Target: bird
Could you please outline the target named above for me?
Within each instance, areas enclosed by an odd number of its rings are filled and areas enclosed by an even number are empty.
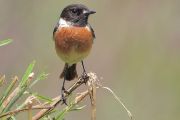
[[[94,31],[90,24],[88,23],[88,19],[90,15],[96,13],[96,11],[92,10],[89,9],[89,8],[82,4],[70,4],[63,9],[61,13],[58,21],[53,31],[53,37],[55,45],[55,49],[57,54],[61,60],[65,63],[64,68],[61,74],[60,73],[60,78],[63,79],[63,82],[61,90],[61,96],[63,101],[67,106],[66,99],[63,93],[67,92],[65,88],[65,81],[69,81],[73,80],[78,77],[78,75],[76,69],[76,63],[81,62],[83,70],[82,77],[85,81],[87,77],[88,78],[83,61],[89,54],[92,48],[93,42],[96,36]]]

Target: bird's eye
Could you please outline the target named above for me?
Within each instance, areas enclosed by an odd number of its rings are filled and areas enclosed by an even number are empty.
[[[81,13],[81,11],[77,9],[73,9],[70,11],[74,14],[78,15],[78,17]]]
[[[72,9],[71,11],[72,13],[76,13],[77,11],[77,9]]]

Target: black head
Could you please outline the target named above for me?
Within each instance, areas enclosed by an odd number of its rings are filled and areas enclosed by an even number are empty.
[[[62,12],[60,17],[66,21],[71,23],[72,25],[79,26],[86,26],[88,22],[88,18],[90,14],[93,14],[97,12],[89,10],[86,6],[85,6],[81,4],[73,4],[71,5],[70,5],[64,8]]]

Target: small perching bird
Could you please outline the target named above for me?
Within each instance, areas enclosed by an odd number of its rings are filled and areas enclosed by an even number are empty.
[[[85,6],[81,4],[73,4],[64,8],[60,16],[60,18],[57,24],[54,29],[53,33],[53,37],[55,42],[55,47],[57,55],[65,62],[65,65],[63,71],[60,76],[60,78],[64,78],[63,84],[62,87],[62,99],[66,105],[66,101],[64,97],[64,92],[66,92],[64,85],[65,85],[65,80],[70,81],[77,77],[76,65],[79,61],[80,62],[82,63],[83,71],[82,78],[84,78],[84,79],[88,77],[83,63],[83,59],[88,56],[92,47],[93,41],[95,37],[95,35],[94,31],[88,22],[88,19],[89,15],[96,13],[96,12],[89,9]]]

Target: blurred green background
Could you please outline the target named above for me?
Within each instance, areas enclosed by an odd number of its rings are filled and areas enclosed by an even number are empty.
[[[58,20],[61,10],[67,5],[74,3],[81,3],[86,5],[90,8],[96,10],[96,14],[90,17],[89,21],[94,29],[97,37],[94,43],[93,49],[91,53],[85,61],[87,71],[91,71],[96,72],[99,77],[104,77],[101,81],[104,85],[113,89],[122,99],[134,116],[136,120],[180,120],[180,32],[180,0],[98,0],[93,0],[89,1],[81,0],[28,0],[0,0],[0,40],[10,38],[14,40],[11,44],[0,48],[0,74],[6,74],[8,80],[15,75],[21,76],[24,72],[28,64],[33,60],[37,61],[35,72],[38,73],[44,70],[49,73],[49,77],[35,86],[33,90],[43,95],[54,97],[60,94],[61,81],[57,79],[63,67],[63,63],[57,56],[54,49],[54,43],[52,39],[52,32],[55,25]],[[97,120],[129,120],[127,114],[120,105],[117,104],[112,96],[105,91],[99,89],[97,100]],[[90,111],[89,106],[79,112],[73,112],[67,115],[66,120],[90,120]],[[78,69],[79,75],[81,72],[81,67],[79,63]]]

